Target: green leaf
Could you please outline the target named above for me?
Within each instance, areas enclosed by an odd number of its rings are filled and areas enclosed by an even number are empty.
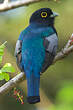
[[[16,71],[15,70],[13,66],[9,63],[6,63],[1,70],[3,72],[8,72],[12,73]]]
[[[4,53],[5,44],[7,43],[7,41],[3,43],[0,47],[0,64],[2,61],[2,57]]]
[[[0,80],[3,80],[4,78],[4,76],[1,72],[0,74]]]
[[[0,56],[0,64],[2,61],[2,56]]]
[[[0,47],[0,56],[3,56],[4,50],[5,49],[1,49]]]
[[[3,55],[4,50],[5,46],[5,45],[7,41],[3,43],[0,47],[0,55]]]
[[[6,79],[4,80],[8,81],[10,79],[9,74],[1,71],[0,69],[0,80]]]
[[[4,79],[7,81],[10,79],[9,74],[5,73],[3,73],[4,75]]]

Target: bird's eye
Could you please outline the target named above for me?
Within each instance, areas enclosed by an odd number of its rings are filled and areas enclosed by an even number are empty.
[[[46,18],[47,16],[47,12],[41,12],[41,16],[42,18]]]

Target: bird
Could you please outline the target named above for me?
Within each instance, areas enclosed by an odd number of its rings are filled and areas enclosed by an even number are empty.
[[[19,68],[25,74],[27,82],[27,102],[30,104],[34,104],[40,102],[40,75],[45,72],[48,68],[53,62],[55,56],[56,56],[58,45],[58,35],[56,30],[54,26],[55,17],[58,16],[58,13],[53,12],[52,9],[48,8],[41,8],[32,13],[31,18],[30,16],[29,24],[20,34],[18,39],[16,43],[15,51],[16,61]]]

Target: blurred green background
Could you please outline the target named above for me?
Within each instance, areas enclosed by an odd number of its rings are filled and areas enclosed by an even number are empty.
[[[47,7],[51,8],[54,11],[58,13],[59,13],[59,17],[56,18],[55,22],[55,26],[58,33],[59,39],[59,46],[58,51],[65,46],[66,43],[73,32],[73,0],[56,0],[59,2],[55,2],[55,0],[51,0],[47,1],[45,0],[38,3],[33,4],[28,6],[15,9],[5,12],[1,12],[0,15],[0,44],[4,42],[5,41],[7,41],[6,49],[5,50],[3,60],[3,64],[7,62],[10,62],[16,69],[16,73],[10,75],[12,76],[12,77],[19,73],[19,69],[17,68],[16,61],[14,55],[14,51],[16,42],[20,33],[24,28],[28,26],[29,22],[29,19],[32,13],[36,10],[40,8]],[[49,107],[56,102],[56,97],[58,93],[58,92],[61,88],[61,84],[66,81],[67,83],[70,82],[71,82],[71,86],[73,83],[73,53],[72,53],[64,59],[60,61],[56,62],[56,64],[52,65],[41,77],[41,83],[40,88],[41,88],[40,92],[41,98],[41,102],[38,104],[33,105],[29,105],[26,101],[26,95],[27,91],[26,86],[26,81],[24,81],[19,84],[18,85],[19,88],[22,88],[24,95],[24,105],[22,105],[13,98],[11,93],[6,95],[2,97],[0,97],[0,110],[25,110],[23,109],[30,110],[49,110]],[[4,83],[4,80],[3,82],[0,83]],[[63,98],[63,95],[62,96]]]

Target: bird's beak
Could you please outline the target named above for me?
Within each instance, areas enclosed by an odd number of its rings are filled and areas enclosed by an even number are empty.
[[[53,16],[55,17],[60,15],[59,14],[55,12],[53,12]]]
[[[59,16],[59,14],[55,12],[53,12],[53,15],[52,13],[51,17],[55,17]]]

